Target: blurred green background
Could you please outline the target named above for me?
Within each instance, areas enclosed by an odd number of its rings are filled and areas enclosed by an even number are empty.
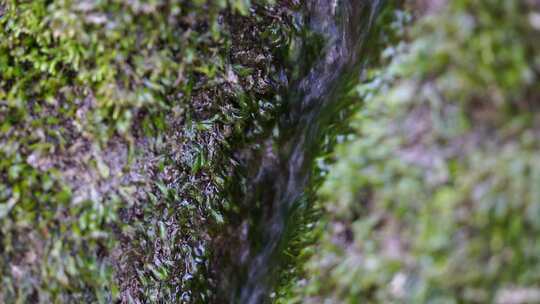
[[[296,302],[309,303],[540,303],[540,115],[540,85],[540,1],[458,0],[454,1],[413,1],[405,10],[397,12],[392,30],[402,38],[388,45],[381,58],[382,65],[370,71],[370,80],[355,88],[364,102],[352,119],[354,130],[339,147],[328,177],[320,193],[327,216],[321,227],[322,239],[311,251],[313,255],[307,266],[307,274],[299,284]]]

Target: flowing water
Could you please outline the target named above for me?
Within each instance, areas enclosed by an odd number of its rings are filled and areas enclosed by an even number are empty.
[[[250,238],[256,238],[261,245],[251,250],[245,266],[245,273],[239,288],[231,301],[235,303],[257,304],[266,302],[275,282],[276,269],[287,240],[284,236],[291,228],[291,211],[301,202],[310,181],[313,163],[320,148],[324,128],[335,119],[338,109],[338,102],[343,90],[343,84],[358,76],[362,57],[362,51],[366,49],[365,45],[371,26],[381,7],[383,0],[306,0],[304,7],[305,26],[311,31],[324,38],[319,57],[301,78],[292,81],[286,98],[288,107],[285,111],[277,127],[280,134],[273,144],[274,152],[263,157],[259,170],[252,179],[249,192],[245,199],[258,201],[268,209],[261,217],[261,221],[250,232]],[[305,52],[310,49],[306,45]]]

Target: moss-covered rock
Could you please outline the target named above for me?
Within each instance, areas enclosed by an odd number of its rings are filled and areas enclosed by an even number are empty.
[[[289,37],[286,8],[269,4],[250,5],[247,0],[227,1],[0,1],[0,228],[0,301],[7,303],[35,302],[46,303],[110,302],[117,299],[127,303],[158,302],[206,302],[211,301],[214,281],[208,265],[210,258],[209,239],[224,223],[223,211],[232,207],[222,192],[230,182],[228,173],[236,166],[230,152],[259,133],[264,122],[273,119],[280,99],[276,95],[281,82],[276,76],[282,74],[279,58],[288,47]]]
[[[533,1],[461,0],[457,1],[438,1],[438,5],[429,5],[407,33],[403,42],[388,48],[384,55],[389,64],[376,73],[373,81],[357,87],[366,104],[357,112],[354,122],[356,132],[338,149],[337,160],[322,191],[329,216],[321,243],[308,267],[309,274],[302,290],[304,303],[538,303],[539,249],[538,245],[540,200],[538,189],[540,162],[537,156],[540,142],[538,117],[540,33],[538,5]]]

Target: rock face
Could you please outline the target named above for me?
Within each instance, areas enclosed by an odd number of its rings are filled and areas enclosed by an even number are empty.
[[[286,59],[293,34],[289,10],[292,5],[261,5],[248,8],[243,1],[230,1],[230,6],[170,0],[145,5],[139,2],[93,1],[35,1],[24,3],[5,1],[0,4],[0,225],[0,302],[66,303],[119,300],[126,303],[156,302],[207,303],[215,299],[216,282],[212,263],[218,236],[229,219],[226,214],[236,206],[226,196],[237,163],[232,155],[255,142],[276,115],[280,105],[279,93],[287,78]]]
[[[220,238],[229,221],[228,212],[236,206],[227,196],[227,190],[236,180],[232,177],[237,163],[234,157],[234,152],[247,146],[265,131],[265,125],[276,116],[280,101],[277,95],[283,82],[273,76],[285,73],[279,52],[288,44],[289,34],[284,30],[288,16],[284,8],[260,7],[253,11],[250,16],[222,14],[222,23],[229,31],[231,45],[226,55],[223,78],[214,83],[202,82],[200,87],[193,90],[189,107],[180,115],[167,117],[167,128],[160,136],[161,145],[155,149],[146,149],[150,146],[145,142],[140,145],[147,155],[139,160],[134,168],[143,168],[148,180],[159,182],[150,186],[132,207],[123,210],[123,220],[128,226],[142,228],[122,235],[122,252],[131,252],[123,257],[118,267],[122,273],[120,281],[125,284],[123,298],[128,299],[132,297],[145,299],[149,296],[156,300],[181,300],[187,302],[217,302],[220,295],[215,293],[218,283],[215,273],[220,269],[214,256],[222,247],[231,248],[231,244],[220,244],[215,240]],[[145,277],[141,280],[141,268],[146,270]]]

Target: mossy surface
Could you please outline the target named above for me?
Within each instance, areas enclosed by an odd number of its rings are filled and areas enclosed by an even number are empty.
[[[540,199],[537,186],[540,162],[538,158],[539,140],[538,101],[539,7],[533,2],[485,0],[479,1],[459,0],[430,6],[405,33],[402,42],[387,48],[383,54],[384,68],[373,71],[373,81],[358,86],[358,93],[365,101],[353,120],[355,132],[337,149],[337,159],[321,192],[329,215],[325,224],[321,226],[323,237],[308,265],[306,280],[301,285],[299,298],[305,303],[532,303],[537,301],[540,260],[538,243]]]
[[[244,1],[11,1],[0,1],[0,276],[0,301],[7,303],[65,303],[122,301],[128,303],[157,302],[206,302],[211,301],[214,282],[209,267],[208,239],[227,221],[222,212],[232,206],[221,193],[230,182],[228,173],[235,165],[230,151],[261,132],[261,123],[272,118],[279,103],[276,93],[281,84],[279,58],[288,47],[287,9],[263,2],[254,6]],[[244,30],[250,26],[256,30],[250,35]]]

